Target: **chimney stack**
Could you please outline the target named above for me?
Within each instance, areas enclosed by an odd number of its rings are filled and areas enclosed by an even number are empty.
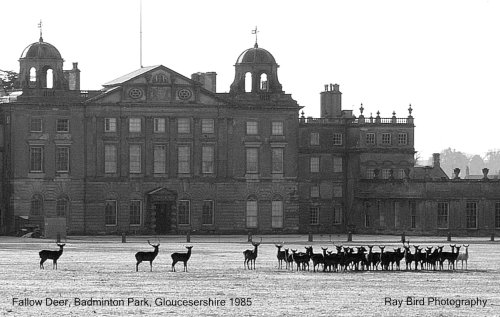
[[[216,91],[216,75],[218,75],[214,72],[207,72],[205,73],[199,72],[191,75],[191,79],[198,82],[202,85],[202,87],[210,91],[215,93]]]
[[[341,93],[339,90],[339,84],[330,84],[325,86],[325,91],[320,93],[321,105],[320,103],[321,109],[321,117],[323,118],[330,117],[328,118],[335,117],[339,117],[342,115],[341,104]]]
[[[440,167],[440,153],[433,153],[433,167]]]
[[[78,63],[76,62],[72,62],[73,68],[70,70],[65,70],[63,71],[66,81],[67,79],[68,84],[68,88],[71,90],[80,90],[80,71],[78,68]]]

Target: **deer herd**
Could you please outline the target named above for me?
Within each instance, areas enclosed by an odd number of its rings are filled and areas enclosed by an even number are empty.
[[[314,253],[313,246],[305,246],[305,252],[299,252],[295,249],[283,248],[283,244],[275,244],[277,250],[278,268],[282,268],[284,262],[286,269],[293,269],[294,265],[296,270],[310,270],[311,262],[313,271],[321,270],[325,272],[342,272],[350,270],[356,271],[363,270],[401,270],[401,261],[405,259],[406,270],[412,270],[412,264],[414,270],[418,270],[420,265],[420,270],[443,270],[445,261],[449,270],[455,270],[455,266],[460,260],[463,268],[464,261],[466,270],[469,257],[468,249],[469,245],[463,245],[464,250],[460,252],[462,246],[450,245],[452,252],[447,252],[443,251],[444,246],[428,247],[424,248],[417,245],[413,246],[413,253],[409,244],[403,244],[403,247],[395,248],[391,251],[386,250],[386,246],[378,246],[380,252],[373,252],[375,246],[371,245],[356,247],[347,247],[334,245],[335,251],[328,251],[328,247],[322,249],[322,253]]]
[[[328,250],[328,247],[322,247],[322,253],[314,253],[313,246],[305,246],[305,252],[300,252],[296,249],[284,248],[283,244],[275,244],[277,251],[278,269],[283,269],[283,264],[287,270],[310,270],[310,263],[313,271],[336,272],[367,270],[401,270],[401,260],[405,260],[406,270],[434,270],[443,270],[447,264],[447,270],[455,270],[457,264],[461,262],[461,268],[466,269],[469,256],[468,249],[469,245],[450,245],[451,251],[443,251],[444,246],[422,247],[415,245],[411,246],[408,242],[392,251],[386,250],[385,246],[377,246],[380,252],[376,252],[374,245],[354,247],[333,245],[335,250]],[[153,262],[158,255],[160,243],[152,245],[148,239],[148,243],[155,249],[149,252],[138,251],[135,255],[137,272],[141,262],[149,262],[151,272]],[[40,259],[40,269],[44,269],[43,263],[48,259],[53,260],[53,269],[57,269],[57,260],[62,256],[64,244],[56,243],[60,250],[43,250],[39,252]],[[262,241],[262,237],[260,242],[252,242],[253,249],[244,250],[244,269],[255,270],[255,265],[258,254],[258,248]],[[186,246],[187,252],[176,252],[171,254],[172,262],[171,271],[175,272],[176,263],[183,262],[185,272],[187,272],[187,263],[191,256],[192,246]]]

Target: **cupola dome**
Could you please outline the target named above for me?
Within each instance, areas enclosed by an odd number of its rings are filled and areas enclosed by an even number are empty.
[[[263,48],[259,48],[257,43],[255,43],[254,47],[243,51],[236,60],[235,69],[235,78],[230,88],[230,93],[234,94],[251,93],[263,94],[274,93],[282,93],[282,87],[278,80],[277,74],[277,70],[279,66],[272,54]]]
[[[263,64],[267,63],[272,64],[276,64],[275,60],[271,53],[264,49],[261,48],[260,49],[257,44],[252,48],[250,48],[241,53],[236,62],[236,64],[243,64],[248,63],[259,64]]]
[[[27,58],[28,59],[62,59],[61,55],[57,48],[50,43],[44,42],[42,38],[40,38],[40,41],[33,43],[26,47],[22,53],[20,58],[23,59]]]

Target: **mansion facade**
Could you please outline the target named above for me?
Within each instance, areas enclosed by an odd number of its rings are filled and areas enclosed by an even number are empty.
[[[411,105],[406,116],[365,117],[362,105],[359,116],[342,109],[340,86],[334,84],[326,85],[321,93],[320,118],[305,117],[296,101],[283,90],[278,78],[278,66],[272,54],[256,45],[242,52],[235,62],[235,76],[228,93],[216,93],[216,72],[196,73],[189,78],[163,65],[144,67],[104,84],[100,91],[80,90],[80,71],[76,62],[71,70],[64,70],[62,57],[56,47],[40,39],[21,53],[18,89],[0,97],[0,163],[2,179],[0,186],[0,233],[13,234],[27,223],[44,228],[51,219],[63,220],[69,234],[103,234],[132,233],[152,234],[205,233],[340,233],[349,231],[372,233],[456,234],[483,235],[500,230],[500,181],[489,178],[485,169],[483,179],[461,180],[458,172],[452,180],[440,168],[439,155],[434,155],[434,166],[420,167],[414,165],[414,122]]]

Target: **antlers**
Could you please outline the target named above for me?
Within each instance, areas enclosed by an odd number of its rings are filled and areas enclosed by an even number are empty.
[[[160,242],[158,238],[158,244],[156,245],[151,244],[149,240],[147,240],[149,245],[150,245],[156,248],[156,247],[160,246]]]

